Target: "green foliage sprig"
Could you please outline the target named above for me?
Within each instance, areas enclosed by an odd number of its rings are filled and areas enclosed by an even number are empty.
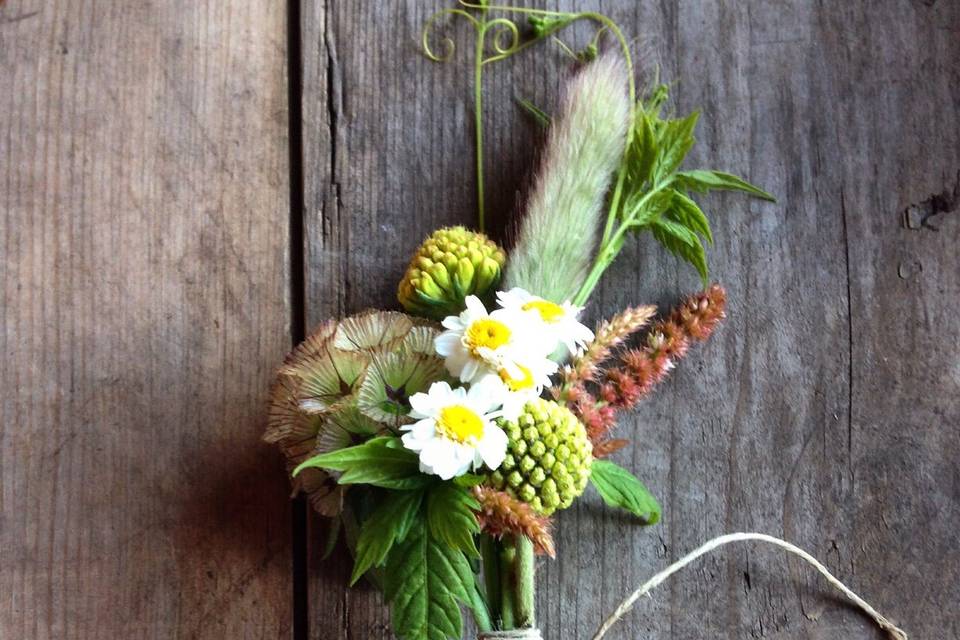
[[[342,472],[338,480],[338,484],[368,484],[372,486],[389,489],[405,490],[421,488],[430,482],[430,477],[419,472],[418,456],[404,447],[398,437],[374,437],[360,445],[345,448],[312,457],[295,468],[292,475],[297,476],[302,470],[309,468],[318,468]]]
[[[483,478],[469,475],[445,482],[417,471],[417,456],[404,448],[397,437],[387,436],[373,438],[359,445],[312,457],[294,469],[294,476],[309,467],[341,472],[337,480],[341,484],[364,484],[387,489],[377,495],[377,506],[361,524],[355,547],[355,560],[350,582],[351,586],[371,569],[386,567],[384,590],[392,609],[392,621],[396,633],[407,640],[446,640],[460,637],[462,630],[461,604],[470,607],[480,629],[489,631],[491,624],[469,558],[480,556],[475,542],[481,528],[475,514],[481,507],[468,488]]]
[[[669,250],[694,266],[706,285],[708,281],[708,270],[703,240],[712,245],[713,239],[708,219],[696,202],[690,197],[690,192],[705,193],[714,190],[740,191],[765,200],[774,201],[773,196],[733,175],[715,170],[681,170],[682,163],[695,142],[694,132],[699,116],[698,111],[680,119],[663,116],[663,106],[668,97],[667,85],[659,85],[648,98],[638,102],[621,167],[621,178],[611,196],[607,219],[593,268],[575,298],[575,304],[585,304],[605,270],[616,258],[629,234],[650,231],[656,240]]]

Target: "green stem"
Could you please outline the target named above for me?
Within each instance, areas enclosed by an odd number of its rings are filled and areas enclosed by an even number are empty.
[[[483,142],[484,138],[483,127],[483,111],[482,80],[484,45],[488,25],[484,22],[477,31],[477,36],[475,46],[474,75],[474,90],[475,142],[477,186],[477,229],[482,233],[485,229],[484,176]]]
[[[486,603],[480,589],[479,585],[475,583],[473,588],[470,593],[471,601],[470,606],[478,631],[483,632],[491,631],[493,628],[489,611]]]
[[[514,565],[516,558],[516,549],[511,539],[505,539],[501,544],[499,556],[500,564],[501,591],[500,609],[501,629],[507,630],[516,629],[515,604],[515,580]]]
[[[486,600],[489,606],[489,612],[492,619],[497,622],[501,617],[500,607],[501,601],[501,581],[499,561],[499,542],[491,536],[485,534],[481,536],[480,547],[482,562],[482,568],[486,593]]]
[[[516,556],[514,565],[516,578],[515,609],[516,624],[518,628],[535,627],[535,592],[536,588],[535,577],[535,558],[533,542],[524,536],[517,536],[516,541]]]
[[[630,109],[628,135],[632,135],[632,124],[635,120],[637,96],[634,70],[629,44],[616,22],[604,14],[593,12],[572,13],[492,4],[459,0],[460,9],[444,9],[430,17],[423,31],[422,44],[425,52],[432,60],[439,61],[447,60],[447,56],[435,54],[429,45],[429,32],[436,19],[443,15],[455,15],[464,17],[472,23],[477,33],[474,51],[474,121],[476,144],[475,151],[477,195],[477,227],[482,233],[485,228],[483,97],[482,93],[483,66],[512,56],[524,50],[548,36],[554,36],[564,29],[581,20],[588,20],[599,24],[613,33],[621,48],[627,68]],[[575,303],[582,305],[593,291],[606,265],[600,262],[604,250],[609,248],[618,216],[626,178],[626,163],[621,161],[611,198],[597,260],[591,273],[594,278],[584,283],[577,295]],[[515,23],[505,18],[486,19],[489,11],[564,19],[564,24],[539,37],[519,43],[519,31]],[[485,58],[485,42],[488,31],[498,28],[505,28],[512,40],[505,46],[494,43],[494,52]],[[479,14],[479,20],[468,13],[471,8]],[[499,34],[494,30],[495,39]]]

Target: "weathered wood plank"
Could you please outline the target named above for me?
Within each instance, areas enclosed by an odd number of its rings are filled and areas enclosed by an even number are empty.
[[[550,1],[546,8],[603,9],[635,36],[647,71],[659,65],[681,112],[700,107],[704,114],[692,163],[740,172],[781,197],[775,207],[717,195],[704,200],[715,224],[714,275],[730,292],[730,320],[710,344],[692,355],[622,431],[634,434],[637,446],[619,457],[662,497],[666,520],[655,528],[639,529],[588,498],[558,518],[559,561],[542,565],[539,610],[545,638],[587,638],[601,619],[637,581],[710,536],[746,528],[783,535],[822,557],[837,574],[920,637],[953,637],[959,624],[949,605],[960,598],[953,532],[960,526],[956,477],[960,329],[955,312],[960,286],[957,254],[960,214],[943,214],[939,232],[898,227],[900,210],[950,186],[960,163],[958,75],[960,7],[944,2],[633,3]],[[435,65],[416,55],[422,21],[446,2],[354,3],[315,5],[304,19],[308,309],[311,319],[393,304],[393,289],[410,251],[436,226],[474,221],[467,27],[454,28],[462,49],[453,65]],[[674,580],[622,624],[615,637],[875,638],[880,635],[801,566],[765,549],[741,548],[707,560]],[[536,134],[511,100],[518,94],[550,109],[566,62],[558,47],[544,46],[536,56],[524,55],[487,71],[488,191],[495,232],[501,232],[533,158]],[[631,245],[602,286],[589,313],[597,318],[630,303],[654,301],[667,305],[698,284],[694,275],[644,238]],[[342,591],[347,558],[311,566],[311,638],[388,637],[386,615],[374,593]]]
[[[263,2],[54,2],[15,0],[0,4],[0,275],[2,298],[0,397],[0,637],[25,639],[148,638],[257,638],[289,636],[291,613],[289,508],[278,455],[260,442],[265,394],[274,366],[289,346],[286,40],[284,4]]]

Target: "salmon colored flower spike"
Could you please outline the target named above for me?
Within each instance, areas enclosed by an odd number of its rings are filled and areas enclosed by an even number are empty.
[[[616,424],[616,412],[632,408],[670,373],[677,361],[684,357],[693,343],[705,341],[725,316],[726,295],[723,288],[715,284],[705,291],[687,298],[667,318],[651,326],[642,347],[630,349],[620,355],[618,365],[601,370],[601,365],[611,354],[614,347],[622,343],[630,333],[623,314],[601,324],[596,333],[597,338],[574,364],[563,372],[566,384],[562,391],[555,389],[555,395],[563,398],[585,425],[597,457],[603,457],[623,446],[607,437]],[[593,394],[586,387],[591,383],[596,390]]]
[[[512,497],[505,492],[486,486],[475,486],[472,493],[480,504],[480,510],[477,514],[482,530],[491,535],[499,538],[505,535],[524,535],[533,542],[535,551],[539,554],[555,558],[555,546],[550,530],[550,521],[548,517],[537,514],[530,505]]]

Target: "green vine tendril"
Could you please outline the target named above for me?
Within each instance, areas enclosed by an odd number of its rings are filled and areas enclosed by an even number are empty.
[[[424,55],[436,62],[446,62],[452,59],[457,49],[453,39],[445,36],[440,40],[442,51],[436,50],[431,44],[432,36],[441,18],[464,18],[475,30],[473,70],[474,123],[476,146],[475,154],[477,195],[477,227],[482,233],[485,229],[483,127],[483,71],[485,66],[511,57],[550,37],[556,38],[558,33],[578,22],[589,21],[600,26],[590,45],[594,50],[601,33],[608,30],[617,39],[627,65],[632,109],[636,101],[636,90],[629,46],[618,25],[608,16],[595,12],[580,12],[574,13],[489,4],[484,0],[473,2],[458,0],[459,8],[445,8],[430,16],[424,26],[421,39]],[[508,17],[489,17],[491,12],[525,16],[531,27],[530,37],[524,39],[520,26]],[[611,211],[615,211],[622,194],[625,170],[622,162],[611,199]],[[609,216],[604,230],[603,243],[609,240],[615,220],[614,216]]]

